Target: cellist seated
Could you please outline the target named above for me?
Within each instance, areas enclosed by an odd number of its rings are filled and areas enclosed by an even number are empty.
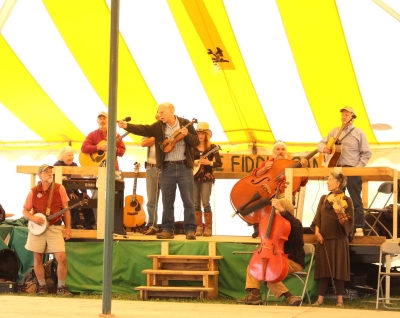
[[[283,217],[288,220],[291,226],[291,230],[287,240],[284,244],[284,251],[288,256],[288,263],[289,273],[298,271],[302,271],[305,266],[304,256],[305,258],[303,235],[303,228],[302,224],[298,219],[294,217],[294,208],[292,203],[287,199],[272,199],[271,202],[273,207],[275,207],[275,213],[279,213]],[[238,303],[257,305],[263,303],[260,291],[260,281],[251,276],[249,271],[249,267],[247,267],[246,282],[245,289],[250,293],[243,298],[237,300]],[[301,302],[301,297],[293,296],[287,288],[282,282],[273,283],[269,282],[265,282],[267,286],[277,299],[283,296],[286,298],[286,304],[289,306],[298,306]]]
[[[273,148],[273,156],[270,160],[266,160],[257,168],[253,169],[252,175],[259,177],[265,174],[269,171],[276,160],[287,159],[287,148],[285,142],[281,140],[275,140]],[[252,237],[254,238],[258,237],[259,233],[258,229],[259,223],[253,224],[254,230]],[[300,160],[302,168],[306,168],[308,164],[307,159],[301,158]],[[302,177],[300,187],[305,186],[308,181],[308,177]],[[293,201],[294,201],[295,195],[298,190],[297,188],[293,190]],[[284,195],[283,191],[281,196]],[[284,169],[281,171],[284,172]]]

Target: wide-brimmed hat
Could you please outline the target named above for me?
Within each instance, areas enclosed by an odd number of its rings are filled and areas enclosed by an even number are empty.
[[[198,122],[196,132],[202,132],[208,134],[211,139],[212,136],[212,132],[209,128],[209,124],[205,122]]]
[[[50,167],[51,168],[52,168],[54,167],[47,164],[45,164],[41,165],[38,169],[38,174],[42,173],[43,171]]]
[[[97,117],[104,116],[104,117],[108,117],[108,113],[104,111],[103,111],[99,112],[99,113]]]
[[[353,113],[354,116],[352,117],[357,118],[356,114],[353,108],[348,106],[347,106],[343,108],[339,111],[342,112],[345,110],[349,112]]]

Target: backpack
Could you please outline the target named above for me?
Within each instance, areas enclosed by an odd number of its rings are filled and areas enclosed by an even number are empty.
[[[43,264],[45,273],[45,278],[46,284],[48,288],[48,292],[51,294],[55,294],[57,290],[57,285],[58,281],[56,260],[52,259]],[[21,292],[31,293],[35,293],[38,291],[39,285],[35,272],[33,267],[31,267],[31,271],[25,274],[22,279],[19,288]]]

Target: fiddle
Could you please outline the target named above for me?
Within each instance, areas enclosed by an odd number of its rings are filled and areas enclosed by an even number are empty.
[[[168,153],[172,151],[177,143],[182,140],[185,136],[179,131],[181,130],[176,130],[171,136],[163,141],[161,145],[161,149],[166,153]],[[193,120],[185,126],[184,127],[186,128],[194,123],[197,123],[197,119],[193,118]]]
[[[348,205],[346,199],[345,201],[345,196],[344,192],[340,193],[341,194],[336,195],[332,193],[328,196],[327,200],[333,204],[333,207],[335,211],[341,211],[337,214],[341,213],[341,217],[339,217],[339,222],[342,224],[350,219],[350,215],[346,213],[345,214],[345,209],[346,209]]]

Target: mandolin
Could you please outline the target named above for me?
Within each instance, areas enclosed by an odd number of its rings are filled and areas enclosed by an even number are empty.
[[[183,139],[185,137],[178,129],[168,138],[164,140],[160,146],[162,150],[166,153],[168,153],[172,151],[177,143]],[[191,122],[184,126],[186,128],[191,125],[195,123],[197,123],[197,119],[193,118]]]
[[[100,167],[105,166],[105,162],[107,157],[107,152],[105,151],[99,150],[95,153],[86,153],[80,152],[79,157],[79,161],[81,166],[84,167]],[[116,143],[117,143],[130,133],[128,132],[127,132],[120,136],[120,137],[116,138]],[[96,145],[100,145],[108,143],[106,142],[108,141],[103,140]]]
[[[326,146],[331,148],[331,152],[330,154],[322,153],[319,154],[318,163],[318,167],[335,167],[341,155],[341,149],[336,149],[336,143],[339,137],[348,123],[350,123],[354,118],[354,114],[347,122],[342,125],[337,134],[335,137],[331,137],[328,141],[326,145]]]
[[[140,167],[140,163],[134,162],[134,171],[135,175],[134,180],[133,191],[132,195],[128,195],[125,199],[124,214],[124,227],[135,227],[140,226],[144,224],[146,220],[146,216],[143,207],[144,200],[142,196],[136,194],[137,184],[137,179]]]
[[[193,176],[196,177],[197,177],[201,170],[202,164],[198,164],[200,160],[200,159],[194,161],[195,164],[193,170]],[[208,156],[209,155],[218,151],[222,149],[221,148],[219,145],[217,145],[205,154],[201,156],[201,158],[206,159]]]

